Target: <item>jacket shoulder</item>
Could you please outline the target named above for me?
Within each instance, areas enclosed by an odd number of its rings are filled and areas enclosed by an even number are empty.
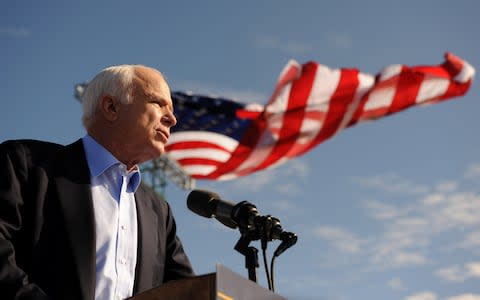
[[[44,162],[51,161],[65,146],[58,144],[50,142],[37,140],[27,139],[21,139],[17,140],[9,140],[5,141],[0,144],[0,155],[9,157],[13,160],[20,160],[25,162],[28,164],[41,164]]]
[[[13,151],[21,149],[25,149],[37,151],[43,150],[49,150],[60,149],[65,146],[56,143],[38,140],[28,139],[18,139],[16,140],[7,140],[1,143],[0,146],[3,150],[7,150]]]

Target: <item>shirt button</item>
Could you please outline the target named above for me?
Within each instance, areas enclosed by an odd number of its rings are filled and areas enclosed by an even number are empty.
[[[122,258],[120,261],[121,264],[124,265],[126,264],[126,259]]]
[[[126,226],[125,225],[121,225],[121,229],[124,230],[126,230]]]

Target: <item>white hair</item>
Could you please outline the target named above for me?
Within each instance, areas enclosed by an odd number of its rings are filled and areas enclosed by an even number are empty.
[[[119,65],[117,66],[112,66],[104,69],[97,74],[89,83],[82,96],[83,115],[82,120],[84,127],[87,128],[95,115],[99,100],[102,96],[107,95],[119,98],[122,103],[127,104],[132,102],[133,96],[133,80],[135,76],[135,71],[136,65]]]

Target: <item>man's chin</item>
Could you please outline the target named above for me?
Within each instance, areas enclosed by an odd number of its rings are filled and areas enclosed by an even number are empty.
[[[156,143],[154,146],[153,157],[154,155],[153,159],[159,157],[165,153],[165,145],[162,143]]]

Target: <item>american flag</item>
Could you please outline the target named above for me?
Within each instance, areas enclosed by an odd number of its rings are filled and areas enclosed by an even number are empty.
[[[447,52],[444,63],[436,66],[420,66],[390,65],[376,75],[362,73],[355,69],[333,69],[315,62],[309,62],[302,65],[292,60],[285,67],[279,77],[272,96],[266,105],[241,103],[232,100],[178,92],[172,93],[178,123],[172,130],[171,136],[166,148],[168,155],[179,163],[186,173],[197,179],[223,180],[232,179],[276,166],[305,153],[320,143],[330,138],[343,129],[361,122],[380,118],[406,109],[413,106],[431,104],[463,95],[468,91],[475,73],[474,68],[465,61]]]

